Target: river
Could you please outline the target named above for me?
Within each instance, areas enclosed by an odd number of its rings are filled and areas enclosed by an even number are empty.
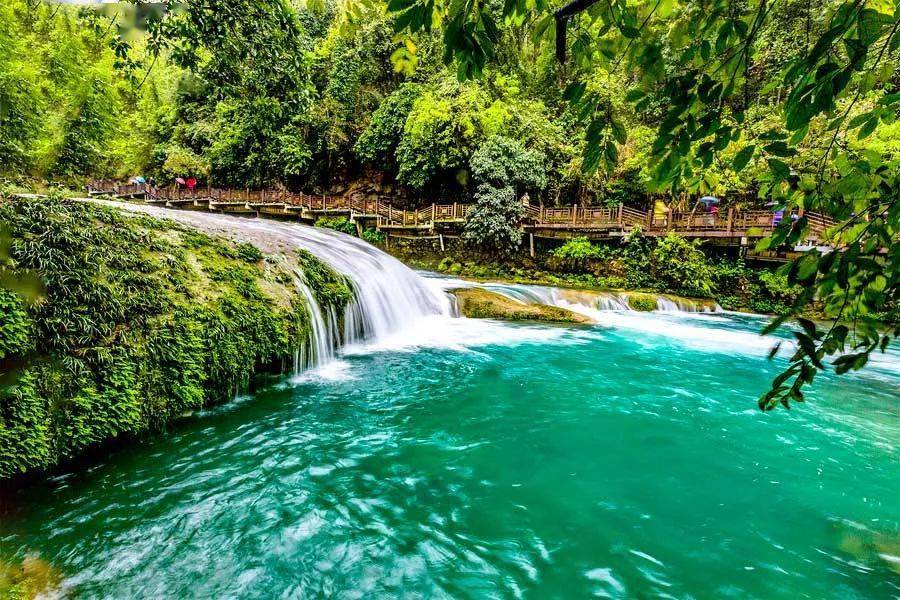
[[[898,399],[900,372],[897,361],[884,357],[859,374],[818,378],[807,403],[764,415],[754,403],[783,363],[764,358],[772,340],[758,336],[762,318],[727,313],[637,312],[584,307],[599,323],[574,327],[505,323],[455,318],[441,306],[412,316],[404,326],[351,344],[314,369],[268,382],[252,395],[190,417],[163,434],[93,459],[88,465],[12,493],[0,521],[0,541],[6,554],[34,553],[60,570],[64,594],[88,598],[518,598],[892,598],[900,594],[900,481]],[[419,284],[432,291],[448,283],[424,279]]]

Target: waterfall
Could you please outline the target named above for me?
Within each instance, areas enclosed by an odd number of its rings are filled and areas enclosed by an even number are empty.
[[[331,230],[298,226],[287,227],[287,234],[297,246],[306,249],[351,280],[354,290],[354,300],[348,310],[350,317],[345,323],[343,343],[353,343],[363,339],[382,337],[397,332],[419,318],[431,315],[451,315],[452,311],[450,300],[439,288],[431,285],[399,261],[371,245],[357,238]]]
[[[243,219],[215,214],[190,212],[177,214],[202,223],[253,234],[251,240],[267,239],[308,251],[350,280],[353,288],[354,298],[346,310],[341,343],[353,343],[389,335],[411,325],[420,318],[432,315],[452,315],[451,301],[439,287],[425,280],[398,260],[360,239],[327,229],[260,219]],[[321,318],[327,331],[329,318],[326,314]],[[330,325],[336,329],[336,322]]]
[[[451,317],[456,314],[451,300],[439,285],[420,276],[398,260],[361,239],[332,230],[272,220],[243,218],[225,214],[194,211],[174,211],[160,207],[108,201],[92,200],[97,203],[185,223],[213,233],[225,233],[252,243],[265,251],[289,254],[299,248],[308,251],[350,280],[353,288],[353,299],[345,309],[342,330],[336,312],[320,306],[300,273],[295,276],[296,287],[309,306],[311,335],[295,352],[293,369],[295,373],[307,367],[325,364],[334,358],[338,347],[386,338],[407,328],[415,328],[422,318],[440,315]]]
[[[591,315],[593,311],[621,311],[634,312],[629,302],[629,293],[625,292],[601,291],[561,288],[540,285],[512,284],[493,282],[475,282],[457,279],[436,279],[444,289],[478,287],[495,292],[523,304],[539,304],[555,306]],[[715,312],[721,309],[717,304],[692,299],[655,295],[656,310],[660,312],[679,312],[684,313]]]
[[[298,225],[256,220],[242,222],[242,229],[252,228],[274,233],[282,240],[308,251],[351,280],[354,297],[345,308],[342,331],[334,307],[323,310],[306,284],[299,277],[297,281],[298,288],[306,300],[311,312],[311,327],[309,351],[295,370],[326,364],[334,358],[337,348],[386,337],[414,324],[422,318],[433,315],[451,315],[455,313],[451,299],[438,286],[434,286],[397,260],[371,245],[357,238],[330,230]]]
[[[305,369],[310,367],[321,366],[333,360],[335,348],[334,331],[335,327],[331,324],[334,319],[333,308],[331,312],[332,318],[326,323],[322,310],[312,291],[299,274],[294,279],[296,287],[307,303],[310,320],[310,332],[309,339],[301,343],[300,349],[295,350],[293,372],[295,376]]]
[[[715,312],[722,309],[716,304],[710,304],[699,302],[685,298],[675,298],[663,296],[656,297],[657,311],[664,312]]]

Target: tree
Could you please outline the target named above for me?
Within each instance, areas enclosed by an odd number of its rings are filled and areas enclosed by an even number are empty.
[[[273,180],[302,177],[309,167],[314,150],[308,142],[309,116],[315,91],[311,78],[312,39],[289,0],[191,0],[174,5],[167,3],[160,11],[147,13],[147,32],[148,60],[122,59],[122,68],[143,69],[148,73],[164,59],[187,71],[179,91],[175,124],[169,132],[175,144],[208,162],[211,177],[220,184],[240,186],[265,186]],[[120,34],[112,44],[126,57],[135,52]]]
[[[823,302],[831,323],[825,327],[798,317],[797,348],[788,367],[759,402],[763,410],[803,400],[803,389],[831,356],[838,374],[863,367],[872,351],[885,350],[900,329],[872,318],[900,301],[898,169],[900,156],[856,144],[895,122],[900,101],[894,69],[900,44],[900,9],[872,0],[849,0],[836,4],[751,0],[746,3],[657,0],[635,2],[576,0],[554,13],[548,4],[509,0],[501,8],[489,3],[406,0],[390,2],[398,31],[421,32],[438,25],[443,31],[446,62],[456,62],[459,79],[479,78],[494,57],[503,29],[526,25],[537,46],[552,46],[559,58],[569,57],[574,74],[564,92],[582,122],[585,142],[584,169],[613,168],[628,137],[620,112],[607,97],[589,88],[587,81],[596,72],[616,73],[622,68],[633,74],[626,100],[637,114],[663,106],[651,151],[652,187],[677,193],[705,192],[713,185],[708,176],[710,166],[727,160],[733,172],[740,173],[754,161],[765,166],[759,195],[788,210],[821,211],[841,221],[828,235],[838,251],[823,253],[811,249],[788,268],[789,283],[804,286],[789,315],[776,319],[765,332],[779,328],[790,316],[797,317],[815,298]],[[773,20],[784,19],[787,11],[805,20],[805,40],[795,42],[777,74],[755,68]],[[782,116],[776,126],[743,143],[751,124],[746,119],[751,100],[776,105]],[[811,227],[807,216],[785,221],[760,247],[764,249],[803,240]],[[575,30],[570,44],[566,30]]]
[[[388,168],[396,162],[395,154],[401,141],[406,121],[416,100],[422,93],[421,84],[409,83],[399,87],[383,100],[377,109],[372,115],[371,120],[357,141],[354,147],[355,152],[362,162],[373,164],[380,164],[383,168],[387,162]]]
[[[36,90],[37,76],[34,68],[20,59],[27,52],[16,32],[12,5],[5,5],[0,8],[0,165],[4,165],[6,169],[27,167],[30,161],[30,140],[39,130],[39,119],[41,108],[40,97]]]
[[[651,253],[652,268],[654,277],[668,288],[681,294],[698,297],[710,297],[713,291],[713,271],[702,251],[699,249],[700,241],[696,240],[691,242],[678,235],[669,233],[666,237],[659,239]]]
[[[106,84],[99,79],[94,79],[85,85],[78,103],[74,106],[72,114],[67,126],[54,170],[59,174],[72,175],[87,172],[103,163],[108,157],[104,155],[103,150],[114,126],[113,118],[115,114],[113,98]]]
[[[497,188],[487,182],[479,186],[475,195],[475,205],[470,211],[462,236],[466,243],[486,251],[507,254],[514,252],[520,246],[522,234],[518,226],[523,216],[523,207],[516,197],[514,189],[509,186]]]
[[[475,205],[469,214],[463,236],[467,242],[480,248],[505,254],[514,251],[520,244],[522,235],[519,225],[524,215],[523,205],[517,199],[520,193],[528,189],[539,190],[547,184],[543,157],[533,150],[526,150],[520,142],[501,136],[493,136],[485,141],[472,155],[468,168],[478,187],[475,195]]]
[[[547,184],[546,169],[544,157],[534,150],[526,149],[520,141],[500,135],[487,139],[473,154],[469,162],[470,174],[477,183],[488,183],[495,186],[512,186],[518,194],[528,190],[536,191],[544,188]]]

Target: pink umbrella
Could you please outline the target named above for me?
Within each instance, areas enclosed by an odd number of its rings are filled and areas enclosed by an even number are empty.
[[[177,183],[183,185],[186,183],[184,179],[180,177],[179,177],[175,179],[176,184]]]

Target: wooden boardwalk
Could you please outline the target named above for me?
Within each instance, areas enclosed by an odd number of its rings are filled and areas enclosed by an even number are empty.
[[[91,183],[88,187],[89,195],[110,195],[121,198],[143,198],[146,202],[177,208],[313,221],[322,216],[344,216],[388,234],[414,237],[458,232],[465,223],[472,205],[464,203],[436,204],[417,209],[398,209],[388,197],[371,198],[361,194],[337,195],[315,195],[277,190],[241,190],[210,188],[167,188],[138,184],[123,185],[105,181]],[[560,207],[526,206],[522,229],[536,237],[565,238],[582,235],[595,239],[623,237],[638,226],[648,236],[660,236],[673,232],[685,237],[710,239],[724,245],[748,245],[750,240],[768,236],[774,229],[773,213],[768,210],[726,210],[719,214],[698,214],[686,212],[671,212],[665,220],[655,220],[652,211],[641,211],[621,204],[613,207],[586,207],[574,205]],[[806,212],[811,231],[806,242],[816,243],[824,240],[826,231],[836,223],[822,214]]]

